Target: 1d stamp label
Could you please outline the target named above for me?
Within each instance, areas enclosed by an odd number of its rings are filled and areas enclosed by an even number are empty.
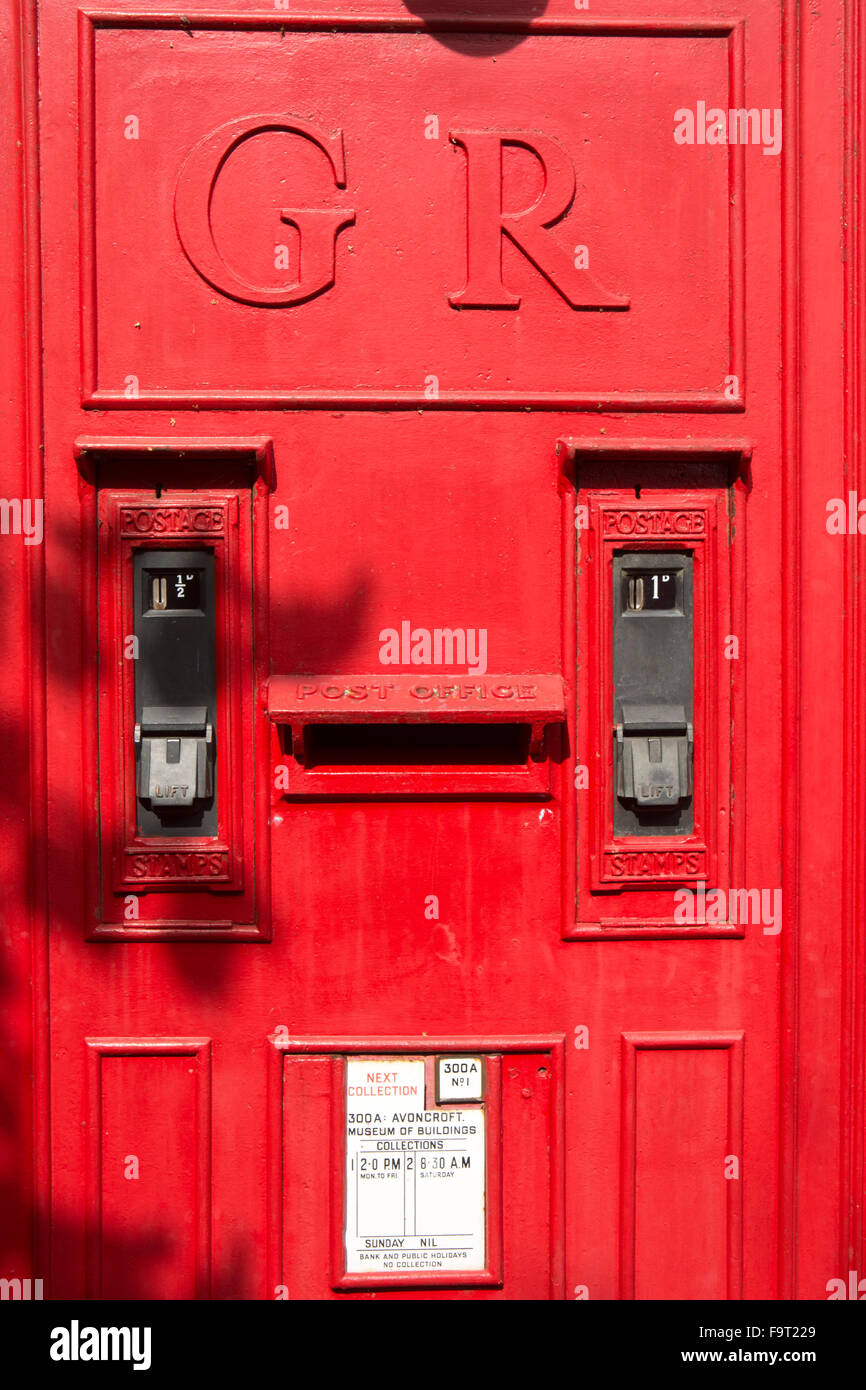
[[[377,1058],[347,1060],[346,1131],[346,1273],[410,1273],[442,1270],[479,1271],[485,1269],[485,1116],[483,1108],[426,1108],[424,1058]]]

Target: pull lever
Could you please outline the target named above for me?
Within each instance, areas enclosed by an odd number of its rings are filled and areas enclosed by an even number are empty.
[[[207,719],[207,706],[145,706],[142,711],[142,720],[134,727],[134,741],[140,748],[138,779],[139,799],[149,802],[153,810],[190,808],[212,795],[213,727]]]
[[[683,706],[671,704],[635,704],[623,702],[621,722],[615,725],[615,768],[617,797],[635,802],[639,807],[655,807],[675,805],[691,796],[694,735]]]

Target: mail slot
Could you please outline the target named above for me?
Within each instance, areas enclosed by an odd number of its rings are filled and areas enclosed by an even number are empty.
[[[389,675],[276,676],[268,682],[267,709],[274,728],[275,786],[278,795],[435,795],[442,796],[503,795],[550,796],[552,764],[560,758],[559,728],[565,719],[564,681],[556,674],[493,675],[471,680],[449,677],[424,679],[397,673]]]

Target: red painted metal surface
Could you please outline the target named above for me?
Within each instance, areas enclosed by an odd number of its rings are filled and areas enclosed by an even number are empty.
[[[10,1039],[1,1082],[12,1131],[0,1175],[8,1236],[0,1276],[44,1278],[47,1295],[97,1298],[823,1298],[831,1280],[863,1268],[862,801],[862,680],[861,537],[827,528],[827,501],[865,487],[862,447],[862,245],[852,212],[862,179],[862,22],[857,6],[831,0],[816,15],[757,0],[726,16],[712,0],[622,1],[613,17],[560,0],[533,10],[410,10],[397,0],[257,13],[232,0],[183,16],[142,1],[122,13],[48,0],[35,9],[4,0],[2,61],[13,110],[1,147],[4,257],[16,274],[3,286],[5,501],[44,500],[44,535],[3,527],[3,732],[4,989]],[[425,1061],[422,1124],[459,1123],[429,1088],[435,1057],[483,1059],[484,1211],[478,1267],[347,1268],[347,1067]],[[136,834],[132,632],[134,553],[183,545],[216,557],[218,832],[158,843]],[[684,837],[616,836],[611,731],[614,555],[684,550],[694,563],[694,828]],[[713,141],[700,123],[711,108],[756,110],[750,138]],[[674,137],[686,109],[696,138]]]

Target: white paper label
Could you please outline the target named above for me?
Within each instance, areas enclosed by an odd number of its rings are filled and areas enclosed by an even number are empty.
[[[483,1069],[481,1057],[464,1057],[444,1056],[436,1058],[437,1097],[440,1104],[454,1100],[479,1101],[483,1100]]]
[[[425,1065],[423,1059],[379,1058],[347,1060],[346,1135],[346,1269],[348,1273],[419,1272],[442,1270],[480,1271],[485,1267],[485,1118],[483,1108],[425,1109]]]

